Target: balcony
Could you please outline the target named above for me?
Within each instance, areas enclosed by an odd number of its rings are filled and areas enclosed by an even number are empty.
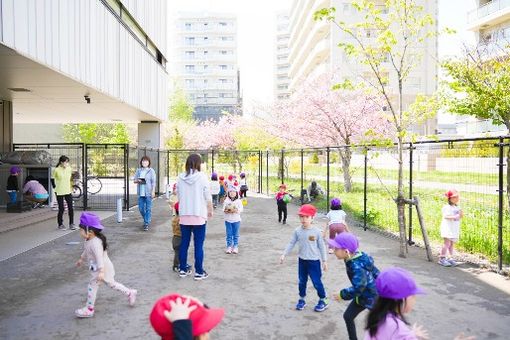
[[[468,13],[468,29],[474,31],[487,28],[487,27],[494,26],[503,22],[510,20],[510,0],[493,0],[473,10]]]

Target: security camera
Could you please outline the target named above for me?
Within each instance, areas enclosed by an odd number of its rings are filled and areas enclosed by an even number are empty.
[[[90,104],[91,102],[91,100],[89,96],[87,95],[84,96],[84,97],[87,104]]]

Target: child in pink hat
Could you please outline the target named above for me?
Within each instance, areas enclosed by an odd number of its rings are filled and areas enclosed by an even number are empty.
[[[87,301],[86,306],[75,311],[75,315],[80,318],[88,318],[94,316],[94,309],[97,291],[101,281],[104,281],[111,288],[121,292],[126,295],[130,306],[134,305],[136,300],[137,290],[128,288],[114,280],[115,271],[113,265],[108,256],[107,251],[107,241],[102,232],[104,229],[98,216],[87,212],[83,212],[80,217],[80,236],[85,239],[84,250],[76,264],[78,267],[82,265],[83,260],[87,259],[89,264],[88,267],[91,272],[91,278],[87,290]]]

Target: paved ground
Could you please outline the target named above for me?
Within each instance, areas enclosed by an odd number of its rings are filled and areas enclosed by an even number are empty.
[[[208,227],[205,267],[211,275],[206,281],[196,282],[189,277],[181,279],[171,271],[171,253],[169,211],[163,199],[158,199],[154,208],[153,229],[147,233],[140,231],[141,219],[136,211],[128,213],[123,224],[117,224],[112,216],[105,221],[111,249],[110,256],[116,268],[116,280],[140,291],[136,307],[128,307],[126,298],[101,285],[96,306],[96,316],[91,319],[78,320],[74,317],[73,310],[84,305],[88,271],[73,267],[82,245],[67,245],[71,241],[79,241],[78,232],[71,233],[0,263],[0,339],[157,339],[148,322],[148,315],[156,299],[165,293],[176,292],[197,296],[211,306],[223,306],[226,311],[226,318],[211,335],[215,339],[346,339],[346,330],[341,316],[348,303],[332,302],[331,307],[323,313],[315,313],[311,308],[317,299],[313,288],[309,287],[308,307],[300,312],[293,310],[297,297],[297,261],[295,256],[289,256],[285,264],[277,265],[278,259],[298,221],[295,215],[297,207],[290,207],[289,225],[285,226],[276,223],[274,200],[263,198],[250,198],[241,228],[241,246],[239,255],[224,255],[224,229],[221,216],[216,216]],[[411,248],[409,258],[403,260],[397,256],[397,242],[374,233],[355,229],[355,233],[360,237],[362,249],[373,255],[380,269],[395,265],[402,266],[413,272],[419,284],[428,291],[428,295],[419,297],[415,311],[409,317],[409,321],[423,324],[429,331],[432,339],[453,339],[454,335],[462,331],[482,339],[506,339],[510,330],[510,282],[494,274],[477,272],[475,268],[444,268],[428,262],[422,249]],[[323,276],[329,295],[348,285],[343,262],[330,257],[330,271]],[[358,319],[358,330],[360,334],[366,313],[362,313]]]

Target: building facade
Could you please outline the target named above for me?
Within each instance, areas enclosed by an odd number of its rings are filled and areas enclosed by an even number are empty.
[[[200,121],[211,119],[216,120],[225,112],[236,114],[241,114],[242,102],[240,88],[240,75],[237,59],[237,19],[233,15],[214,13],[180,13],[176,19],[174,43],[172,54],[173,65],[171,74],[177,78],[177,86],[181,87],[194,107],[193,117]]]
[[[289,29],[289,14],[286,12],[279,12],[276,17],[276,33],[275,50],[274,73],[275,77],[274,82],[274,96],[275,100],[280,100],[288,98],[290,94],[289,89],[289,84],[290,80],[288,75],[289,69],[289,40],[290,36]]]
[[[334,0],[294,0],[290,12],[289,67],[290,89],[291,93],[303,79],[325,73],[334,73],[339,81],[349,80],[354,83],[372,78],[372,74],[368,66],[360,64],[345,54],[342,48],[337,46],[340,42],[352,39],[348,34],[341,31],[335,24],[325,21],[315,21],[312,14],[323,8],[335,7],[336,21],[351,23],[363,21],[363,16],[352,6],[350,1]],[[404,109],[413,102],[417,94],[433,94],[437,86],[437,38],[430,38],[425,41],[418,52],[423,56],[420,63],[407,78],[407,82],[404,86]],[[423,6],[425,11],[437,20],[437,1],[420,0],[419,3]],[[433,134],[435,130],[435,120],[431,120],[419,127],[413,127],[414,131],[421,134]],[[389,71],[387,75],[388,81],[388,89],[396,94],[397,84],[397,74]],[[382,0],[375,6],[379,6],[383,14],[387,11]],[[371,32],[367,30],[365,38],[369,39]]]
[[[12,143],[12,123],[145,122],[157,123],[166,119],[168,98],[167,53],[167,8],[165,0],[140,1],[132,0],[61,1],[41,0],[0,0],[0,99],[2,99],[3,131],[11,134],[7,143]],[[10,148],[3,140],[3,149]]]

